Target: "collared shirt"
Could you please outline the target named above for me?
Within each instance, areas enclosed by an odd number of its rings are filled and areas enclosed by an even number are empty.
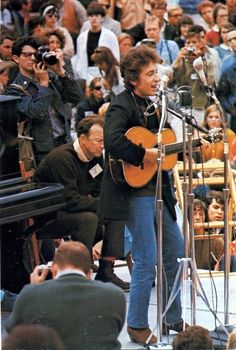
[[[83,162],[87,163],[88,162],[92,160],[90,159],[88,159],[84,153],[80,145],[78,137],[74,142],[73,145],[74,149],[77,154],[79,159]]]
[[[56,279],[62,276],[64,276],[70,274],[75,274],[80,275],[84,277],[86,277],[86,275],[82,270],[76,269],[68,269],[70,268],[66,269],[60,272],[58,272],[55,278]]]

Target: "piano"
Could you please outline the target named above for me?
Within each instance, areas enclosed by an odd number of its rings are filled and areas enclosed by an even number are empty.
[[[24,241],[22,238],[25,227],[24,223],[24,219],[31,217],[38,217],[45,214],[54,213],[65,206],[64,193],[64,188],[61,184],[26,182],[20,175],[20,170],[18,153],[17,132],[17,119],[16,104],[20,98],[12,96],[0,96],[0,222],[1,244],[1,284],[2,288],[8,289],[12,292],[18,293],[24,285],[29,282],[29,274],[25,267],[23,259],[24,253]]]

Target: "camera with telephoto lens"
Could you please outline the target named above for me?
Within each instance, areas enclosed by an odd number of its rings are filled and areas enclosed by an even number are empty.
[[[42,62],[48,65],[52,65],[56,64],[58,60],[55,54],[51,53],[49,47],[45,46],[40,46],[36,52],[35,54],[35,58],[38,62]]]

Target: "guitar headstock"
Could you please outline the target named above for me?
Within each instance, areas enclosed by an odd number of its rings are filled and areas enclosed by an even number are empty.
[[[214,128],[209,130],[208,135],[204,136],[204,139],[212,143],[216,143],[222,140],[223,136],[222,128]]]

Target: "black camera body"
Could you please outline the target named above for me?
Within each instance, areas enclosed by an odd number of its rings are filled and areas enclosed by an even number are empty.
[[[57,56],[56,58],[55,54],[51,53],[49,47],[45,46],[40,46],[36,52],[35,54],[35,58],[38,62],[42,62],[48,65],[53,65],[57,63],[58,61]]]

